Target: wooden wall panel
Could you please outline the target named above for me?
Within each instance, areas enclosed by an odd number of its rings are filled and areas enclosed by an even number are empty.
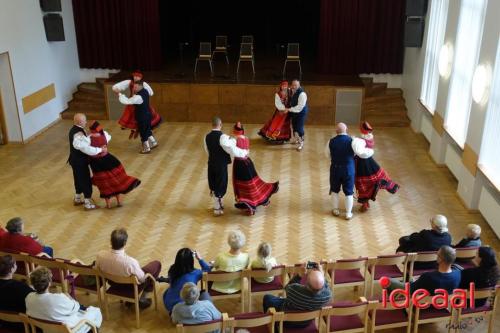
[[[220,104],[240,105],[244,104],[246,86],[242,85],[219,85],[219,98]]]
[[[188,108],[189,110],[189,121],[196,122],[210,122],[214,116],[219,115],[220,111],[220,106],[217,104],[190,104]]]
[[[334,87],[324,86],[311,86],[306,91],[308,98],[308,103],[311,107],[320,106],[333,106],[334,100],[334,91],[335,91]]]
[[[276,91],[276,87],[272,86],[246,85],[245,104],[250,105],[261,105],[274,106],[274,95]]]
[[[219,88],[217,85],[205,84],[192,84],[190,87],[190,103],[195,104],[212,104],[214,105],[219,104]]]
[[[177,104],[183,103],[187,104],[190,103],[190,93],[189,84],[161,84],[162,96],[162,102],[166,104],[169,103],[179,103]]]
[[[22,98],[23,111],[26,114],[30,112],[40,106],[55,98],[56,96],[55,90],[55,86],[53,83],[29,95]]]
[[[190,121],[189,116],[189,108],[188,104],[160,104],[155,106],[165,122],[186,122]]]

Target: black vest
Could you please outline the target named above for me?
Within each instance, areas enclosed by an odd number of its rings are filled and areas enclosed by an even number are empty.
[[[73,147],[73,143],[74,135],[80,132],[86,135],[84,129],[75,125],[73,125],[69,132],[69,141],[70,153],[68,158],[68,162],[71,164],[84,164],[88,163],[88,156],[82,152],[78,150]]]
[[[220,138],[223,133],[218,130],[214,130],[207,134],[205,140],[207,148],[208,148],[209,156],[208,164],[215,165],[226,165],[231,163],[231,159],[230,155],[226,153],[220,145]]]
[[[150,118],[151,113],[149,111],[149,98],[150,98],[149,94],[147,90],[143,88],[135,94],[141,96],[143,103],[139,104],[135,104],[135,115],[136,119],[146,119]]]
[[[299,87],[291,98],[290,102],[290,106],[293,107],[297,106],[298,102],[299,95],[303,92],[304,92],[302,88],[301,86],[300,89]],[[308,110],[307,101],[305,107],[299,112],[303,113],[307,113],[308,111]]]

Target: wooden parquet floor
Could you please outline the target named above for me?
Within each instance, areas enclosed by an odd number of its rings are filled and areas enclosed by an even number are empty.
[[[211,127],[207,124],[185,123],[165,123],[155,132],[161,146],[149,155],[139,155],[139,141],[128,141],[128,134],[111,121],[102,122],[113,137],[109,150],[122,161],[128,173],[142,179],[141,186],[125,197],[125,207],[87,212],[72,205],[73,187],[71,169],[66,163],[68,151],[67,132],[71,125],[71,121],[62,121],[26,145],[0,146],[0,220],[3,225],[11,217],[22,216],[26,222],[26,231],[37,233],[44,242],[53,246],[57,257],[79,258],[87,262],[94,261],[97,251],[108,247],[110,232],[117,227],[127,227],[130,236],[127,252],[143,263],[156,258],[162,261],[164,275],[180,247],[188,246],[195,249],[209,260],[226,249],[226,233],[238,227],[247,235],[247,251],[254,255],[259,242],[264,240],[273,244],[273,251],[279,262],[291,264],[308,260],[329,259],[393,253],[399,237],[429,226],[429,219],[433,214],[442,213],[448,217],[450,230],[455,242],[462,238],[465,224],[478,223],[483,229],[482,240],[499,251],[500,243],[480,214],[467,212],[456,195],[456,181],[447,169],[434,165],[427,152],[428,145],[424,138],[407,128],[376,129],[376,159],[402,187],[397,195],[381,192],[368,213],[358,213],[350,222],[330,216],[329,161],[323,156],[324,146],[333,133],[333,128],[308,126],[305,150],[299,154],[290,146],[268,145],[257,136],[258,125],[247,125],[247,133],[252,140],[251,156],[261,177],[268,181],[280,180],[280,192],[273,196],[271,206],[259,209],[255,216],[245,216],[232,206],[233,197],[231,186],[225,199],[226,215],[218,218],[212,217],[206,174],[206,156],[202,148],[203,136]],[[141,314],[142,328],[136,331],[133,312],[116,302],[111,304],[111,318],[105,321],[102,332],[175,332],[162,304],[157,314],[150,308]],[[234,302],[218,302],[217,307],[232,314],[238,308]],[[420,332],[447,332],[443,325],[424,325]],[[484,324],[466,330],[473,332],[486,332]],[[83,296],[83,303],[96,303],[96,298]],[[500,321],[496,320],[496,332],[500,332]],[[161,301],[164,284],[158,297]]]

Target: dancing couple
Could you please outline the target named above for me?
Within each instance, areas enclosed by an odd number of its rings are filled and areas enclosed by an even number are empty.
[[[140,185],[141,181],[136,178],[127,175],[123,166],[117,158],[108,152],[108,143],[112,138],[100,125],[97,121],[94,121],[89,128],[91,133],[87,134],[85,128],[87,124],[86,115],[79,113],[74,116],[74,124],[69,133],[70,152],[68,162],[72,166],[75,190],[74,205],[83,205],[85,210],[93,210],[99,208],[92,199],[92,185],[97,186],[100,192],[100,197],[105,199],[107,208],[111,208],[110,199],[114,197],[117,202],[117,207],[122,207],[122,200],[121,196],[128,193]],[[92,177],[90,173],[90,168],[92,171]]]
[[[287,81],[282,81],[278,90],[275,94],[275,111],[272,118],[261,128],[258,134],[268,141],[275,143],[289,143],[297,145],[297,151],[301,151],[304,146],[304,127],[308,112],[307,95],[300,85],[300,80],[294,79],[291,84],[290,90]],[[293,139],[292,136],[292,129],[293,131]]]
[[[153,137],[152,129],[156,128],[162,120],[160,116],[149,103],[150,96],[153,96],[153,90],[147,83],[143,81],[143,74],[138,71],[134,71],[131,79],[122,81],[112,86],[113,91],[119,95],[119,101],[126,106],[121,117],[118,122],[123,129],[131,129],[129,139],[135,138],[140,135],[142,144],[142,148],[140,152],[144,154],[150,153],[151,149],[156,148],[158,144],[157,140]],[[121,93],[129,88],[129,98]]]
[[[231,163],[231,158],[234,158],[233,171],[233,185],[235,197],[235,207],[246,211],[248,215],[254,215],[258,206],[266,206],[270,203],[269,198],[279,190],[279,182],[271,183],[266,183],[258,176],[253,163],[249,156],[250,143],[249,138],[244,135],[244,129],[240,122],[235,124],[233,129],[234,139],[222,132],[222,120],[218,117],[214,117],[212,121],[212,131],[205,136],[204,145],[205,150],[208,154],[208,181],[211,194],[214,200],[214,215],[217,216],[223,215],[224,211],[223,198],[227,191],[228,179],[227,165]]]
[[[362,134],[361,138],[350,137],[347,132],[347,126],[343,123],[338,123],[336,129],[337,135],[328,142],[325,153],[331,161],[330,172],[330,193],[332,196],[332,213],[335,217],[340,215],[339,204],[339,194],[341,187],[345,195],[345,206],[346,214],[345,219],[350,220],[353,216],[352,212],[353,204],[354,185],[358,193],[358,203],[361,204],[360,211],[366,211],[369,207],[369,200],[375,201],[379,189],[384,189],[393,194],[398,191],[399,185],[393,182],[385,171],[378,164],[373,158],[374,148],[373,130],[369,123],[365,122],[361,124],[360,129]]]

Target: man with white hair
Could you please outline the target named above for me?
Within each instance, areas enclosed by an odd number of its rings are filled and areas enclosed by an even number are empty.
[[[213,304],[210,299],[210,297],[206,291],[200,294],[200,291],[196,285],[191,282],[184,283],[184,285],[180,293],[183,302],[178,303],[173,307],[171,318],[173,323],[192,324],[197,324],[209,321],[218,320],[222,317],[221,313]]]
[[[72,166],[75,191],[74,205],[84,205],[84,210],[92,210],[98,208],[92,199],[92,184],[89,166],[89,156],[93,156],[107,152],[107,147],[105,146],[101,148],[91,146],[91,141],[85,131],[87,120],[85,115],[81,113],[77,113],[74,117],[74,124],[69,132],[69,141],[70,153],[68,159],[68,163]]]
[[[407,253],[412,252],[435,251],[439,250],[443,245],[451,246],[451,236],[448,232],[447,223],[447,218],[443,215],[438,214],[433,216],[430,220],[431,229],[424,229],[417,233],[412,233],[411,235],[402,237],[399,240],[399,246],[396,252],[405,252]]]
[[[351,138],[347,132],[347,126],[343,123],[338,123],[336,127],[336,136],[330,139],[326,147],[325,154],[331,160],[330,173],[330,193],[332,196],[332,213],[335,217],[340,215],[339,204],[339,194],[341,187],[345,195],[345,200],[346,220],[350,220],[353,216],[352,212],[355,176],[355,169],[354,156],[356,155],[362,158],[370,158],[373,154],[373,149],[367,148],[364,140],[359,138]]]

